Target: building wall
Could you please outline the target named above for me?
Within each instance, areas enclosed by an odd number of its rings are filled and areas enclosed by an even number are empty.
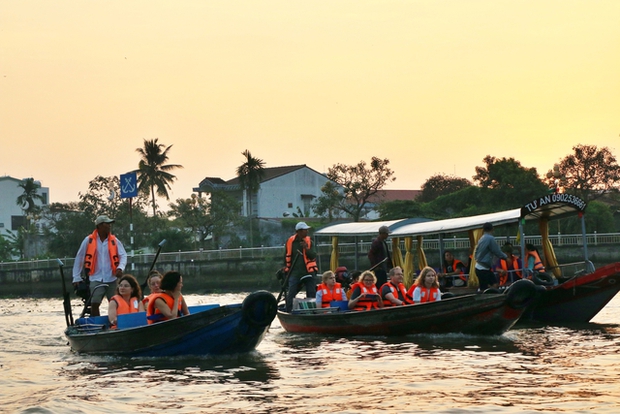
[[[22,180],[6,176],[4,177],[0,177],[0,234],[6,235],[8,230],[12,230],[12,217],[23,217],[23,211],[20,206],[16,203],[17,198],[23,193],[23,189],[18,186]],[[38,192],[46,197],[46,204],[49,203],[49,189],[45,187],[41,187]],[[37,200],[35,204],[42,206],[41,202]]]
[[[263,182],[258,193],[258,200],[256,214],[262,218],[281,218],[287,214],[292,216],[293,213],[297,213],[297,207],[301,210],[305,216],[309,216],[313,215],[310,208],[311,203],[321,194],[321,187],[329,180],[325,177],[309,168],[301,168],[288,174]]]

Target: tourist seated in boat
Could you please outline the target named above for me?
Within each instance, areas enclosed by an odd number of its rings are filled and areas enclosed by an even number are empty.
[[[108,307],[108,318],[112,327],[115,328],[117,324],[117,315],[141,312],[145,310],[143,305],[140,300],[141,294],[141,290],[136,278],[129,274],[124,274],[118,281],[115,295],[110,299]]]
[[[545,273],[545,268],[541,258],[536,247],[529,243],[525,245],[525,253],[526,251],[525,260],[525,265],[528,270],[528,275],[530,276],[536,273]]]
[[[441,293],[439,288],[439,284],[436,272],[433,268],[428,266],[423,268],[419,275],[414,282],[407,293],[412,299],[415,304],[437,301],[441,301]]]
[[[499,277],[499,286],[506,286],[512,284],[513,282],[522,278],[522,261],[512,253],[514,249],[511,243],[507,243],[502,246],[502,251],[506,254],[507,258],[500,258],[494,270],[496,271]]]
[[[322,308],[326,308],[330,307],[330,302],[335,301],[346,301],[347,297],[341,284],[336,282],[336,278],[334,272],[330,271],[325,271],[322,276],[322,283],[317,287],[316,300],[317,306],[319,303]]]
[[[349,309],[360,310],[366,310],[382,308],[383,304],[376,285],[377,278],[372,271],[364,271],[360,276],[360,281],[352,286],[352,293],[348,305]]]
[[[451,251],[445,251],[442,272],[438,276],[441,287],[462,287],[467,285],[467,275],[468,271],[466,265],[462,262],[456,259]]]
[[[189,314],[189,311],[181,292],[183,285],[183,279],[181,275],[178,271],[170,271],[165,273],[161,280],[160,288],[162,292],[150,295],[150,299],[147,308],[147,320],[149,324],[165,320],[174,319],[180,316]]]
[[[388,271],[388,282],[381,287],[380,292],[384,307],[399,306],[413,303],[412,299],[407,295],[407,291],[403,283],[404,279],[403,269],[397,266]]]
[[[161,293],[160,287],[162,275],[158,270],[152,270],[149,274],[147,278],[147,284],[151,293],[142,300],[146,310],[151,296],[156,293]]]
[[[349,274],[350,280],[348,289],[345,289],[346,291],[347,300],[350,300],[352,293],[352,289],[355,284],[359,282],[359,279],[362,273],[362,272],[358,270],[354,270]]]

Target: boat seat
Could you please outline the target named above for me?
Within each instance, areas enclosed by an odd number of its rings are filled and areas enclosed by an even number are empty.
[[[137,313],[122,314],[117,316],[117,329],[123,329],[137,327],[147,325],[146,312],[135,312]]]
[[[88,317],[78,318],[75,322],[75,327],[79,333],[94,333],[99,332],[105,329],[109,328],[109,320],[107,316],[97,316],[93,317]]]
[[[221,306],[218,304],[207,304],[205,305],[198,305],[188,306],[188,311],[189,309],[190,314],[192,314],[217,308]]]
[[[329,307],[327,308],[322,308],[300,309],[296,309],[291,312],[293,314],[317,314],[330,313],[339,312],[342,310],[338,307]]]

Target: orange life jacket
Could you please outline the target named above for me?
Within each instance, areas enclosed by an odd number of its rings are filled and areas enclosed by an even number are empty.
[[[458,277],[466,284],[467,284],[467,279],[464,274],[464,272],[462,269],[465,269],[465,265],[460,261],[456,259],[453,259],[451,266],[453,270],[451,271],[456,272],[459,266],[460,265],[461,265],[461,270],[459,273]],[[444,273],[448,273],[447,269],[445,266],[443,269]]]
[[[167,319],[155,306],[156,299],[161,298],[165,301],[168,307],[172,310],[174,303],[174,298],[165,292],[156,293],[149,295],[149,299],[147,309],[147,320],[148,324],[153,324],[151,323],[167,320]],[[182,305],[183,299],[180,295],[178,303],[178,310],[177,308],[178,315],[182,315]]]
[[[361,310],[379,309],[378,302],[378,297],[374,300],[366,298],[360,298],[355,305],[354,310],[363,311]],[[363,293],[369,294],[373,294],[379,296],[379,292],[374,284],[371,288],[367,288],[362,282],[358,282],[352,286],[352,291],[356,287],[360,287],[360,295],[365,294]]]
[[[330,301],[342,301],[342,288],[340,283],[335,283],[333,290],[330,290],[323,282],[317,288],[317,292],[322,290],[322,301],[321,306],[324,308],[330,307]]]
[[[437,301],[440,297],[441,294],[439,289],[435,287],[429,288],[423,287],[425,286],[420,286],[412,285],[407,294],[413,299],[415,290],[418,289],[420,290],[420,296],[421,298],[420,303],[430,302]]]
[[[109,300],[117,302],[117,315],[139,312],[139,299],[135,297],[131,298],[129,303],[126,302],[123,297],[119,295],[115,295]]]
[[[381,287],[380,291],[382,294],[383,303],[384,307],[397,306],[393,304],[390,300],[383,297],[384,286],[388,286],[391,292],[395,298],[403,301],[403,305],[406,304],[412,304],[413,302],[409,297],[405,288],[404,284],[400,283],[395,287],[391,282],[387,282]]]
[[[507,284],[509,279],[509,272],[507,259],[500,259],[499,263],[501,267],[506,273],[500,276],[500,286],[503,286]],[[518,269],[520,269],[518,262],[518,258],[515,256],[513,256],[512,267],[513,272],[520,280],[522,277],[522,272]]]
[[[97,243],[98,233],[96,229],[92,234],[88,236],[88,244],[86,250],[84,261],[84,268],[88,276],[92,276],[96,270],[97,260]],[[117,240],[115,236],[110,233],[107,238],[108,242],[108,250],[112,267],[112,273],[114,274],[120,262],[118,251]]]
[[[292,265],[292,261],[293,254],[292,250],[293,242],[296,238],[296,235],[292,235],[287,241],[286,246],[286,254],[285,259],[286,261],[285,272],[289,272],[290,268]],[[319,270],[316,261],[317,260],[309,260],[306,254],[306,249],[303,249],[303,258],[306,266],[306,270],[310,273],[315,273]],[[311,238],[309,236],[305,236],[305,241],[308,249],[310,249],[312,244]]]
[[[535,251],[526,251],[525,262],[524,266],[528,266],[529,260],[529,256],[535,257],[534,258],[534,270],[540,273],[545,272],[544,264],[543,263],[537,251],[533,250]]]

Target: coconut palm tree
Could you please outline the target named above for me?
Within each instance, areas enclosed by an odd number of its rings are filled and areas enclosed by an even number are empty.
[[[44,201],[45,197],[41,194],[38,193],[38,191],[41,187],[40,183],[34,180],[34,178],[26,178],[17,186],[23,189],[23,193],[17,197],[16,201],[17,205],[21,206],[26,216],[36,213],[37,209],[35,202],[35,200]]]
[[[164,164],[169,160],[168,153],[172,145],[167,147],[163,144],[158,144],[158,138],[151,140],[144,139],[144,147],[135,149],[141,156],[139,167],[136,171],[138,175],[138,190],[151,195],[153,213],[154,217],[157,213],[156,209],[155,192],[159,196],[164,197],[169,200],[168,189],[172,189],[170,185],[177,177],[169,172],[178,168],[183,168],[183,165],[169,164]]]
[[[240,186],[245,192],[248,199],[248,208],[247,215],[249,220],[250,234],[250,245],[253,246],[252,225],[252,203],[253,195],[259,190],[261,181],[264,176],[264,168],[265,162],[261,159],[253,157],[247,148],[242,154],[247,160],[237,168],[237,176],[239,180]]]

